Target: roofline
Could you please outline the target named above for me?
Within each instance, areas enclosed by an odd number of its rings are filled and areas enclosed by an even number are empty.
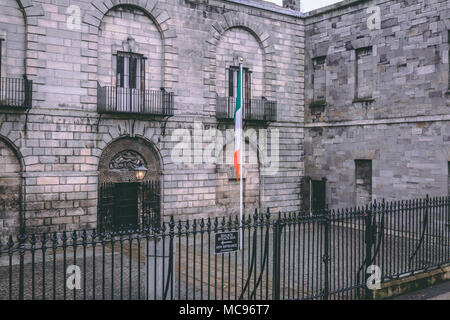
[[[307,15],[298,11],[286,8],[279,7],[276,5],[266,4],[262,2],[249,0],[223,0],[224,2],[228,2],[232,3],[260,9],[292,17],[297,18],[305,18]]]
[[[309,18],[321,15],[335,11],[341,9],[349,7],[360,4],[366,2],[373,1],[371,0],[346,0],[333,4],[320,8],[311,11],[306,13],[303,13],[303,18]]]

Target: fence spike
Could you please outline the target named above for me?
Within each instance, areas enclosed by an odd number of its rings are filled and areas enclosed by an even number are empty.
[[[97,237],[97,232],[95,228],[91,234],[91,240],[93,244],[95,244],[95,240]]]
[[[18,241],[20,245],[21,243],[21,245],[25,243],[28,237],[27,235],[23,233],[19,233],[17,237],[18,237]]]
[[[224,215],[222,218],[221,225],[222,231],[225,231],[226,225],[226,219]]]
[[[264,223],[265,218],[265,214],[262,209],[261,211],[260,209],[259,216],[260,223]]]
[[[169,227],[172,234],[175,228],[175,223],[173,215],[170,217]]]
[[[41,239],[41,248],[44,252],[46,248],[46,244],[48,240],[47,238],[47,234],[45,233],[43,233]]]
[[[55,251],[57,249],[57,245],[58,241],[57,232],[53,232],[50,239],[52,242],[52,247]],[[85,233],[86,233],[85,229],[84,232]]]
[[[218,223],[218,217],[215,217],[214,222],[214,232],[217,232],[218,230],[219,221]]]
[[[235,230],[239,230],[240,226],[240,224],[239,217],[237,216],[235,216],[235,219],[234,224]]]
[[[9,235],[8,242],[7,240],[8,252],[10,249],[11,251],[14,245],[14,243],[12,235]]]
[[[180,234],[181,236],[182,230],[182,223],[180,219],[178,222],[177,228],[179,236]]]
[[[210,232],[211,230],[211,219],[212,218],[208,217],[207,224],[207,231]]]
[[[189,220],[188,218],[185,222],[185,226],[186,232],[189,232],[190,226]]]
[[[253,216],[253,223],[254,227],[256,227],[258,223],[259,218],[258,215],[257,210],[256,208]]]
[[[63,231],[62,236],[61,234],[61,239],[63,243],[64,247],[67,242],[67,236],[66,231]]]
[[[73,231],[72,234],[72,240],[74,245],[76,245],[78,238],[77,232],[75,231]]]
[[[201,218],[200,225],[200,231],[203,232],[204,230],[205,225],[204,218]]]

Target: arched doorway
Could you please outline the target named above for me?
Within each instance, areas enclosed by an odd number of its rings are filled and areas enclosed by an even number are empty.
[[[5,240],[8,236],[17,234],[23,226],[22,207],[22,167],[19,154],[12,145],[7,140],[0,137],[0,231],[0,240]]]
[[[126,137],[116,140],[108,145],[102,154],[99,164],[99,191],[97,228],[102,231],[116,231],[124,229],[135,229],[139,227],[159,224],[161,213],[161,180],[161,164],[159,154],[151,143],[143,139]],[[136,170],[143,166],[148,170],[144,179],[138,180],[136,176]]]

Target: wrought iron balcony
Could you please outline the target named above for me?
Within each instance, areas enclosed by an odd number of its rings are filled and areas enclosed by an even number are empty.
[[[244,102],[244,121],[253,122],[272,122],[277,120],[277,101],[270,101],[264,98],[260,99],[246,99]],[[236,103],[236,98],[232,97],[218,97],[216,105],[216,118],[220,120],[234,120],[234,115]]]
[[[147,90],[124,88],[108,86],[104,87],[98,86],[98,98],[97,109],[99,113],[112,113],[119,114],[123,113],[149,115],[164,116],[173,116],[174,112],[174,94],[163,89],[159,91],[155,90]]]
[[[0,107],[7,107],[24,109],[28,109],[32,107],[32,81],[22,78],[0,78]]]

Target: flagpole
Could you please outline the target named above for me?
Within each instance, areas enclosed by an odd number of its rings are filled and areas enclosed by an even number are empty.
[[[244,99],[243,93],[243,89],[244,85],[242,79],[243,81],[243,59],[242,56],[239,60],[240,73],[239,71],[240,77],[241,86],[240,90],[241,102],[240,100],[242,113],[241,122],[242,120],[240,137],[241,139],[241,146],[239,164],[240,196],[240,219],[241,223],[240,236],[240,247],[243,251],[243,227],[244,229],[243,222],[243,181],[242,177],[243,175],[242,171],[243,163],[242,158],[243,160],[243,153],[245,149],[243,142],[243,125],[245,112],[244,108],[243,97]]]

